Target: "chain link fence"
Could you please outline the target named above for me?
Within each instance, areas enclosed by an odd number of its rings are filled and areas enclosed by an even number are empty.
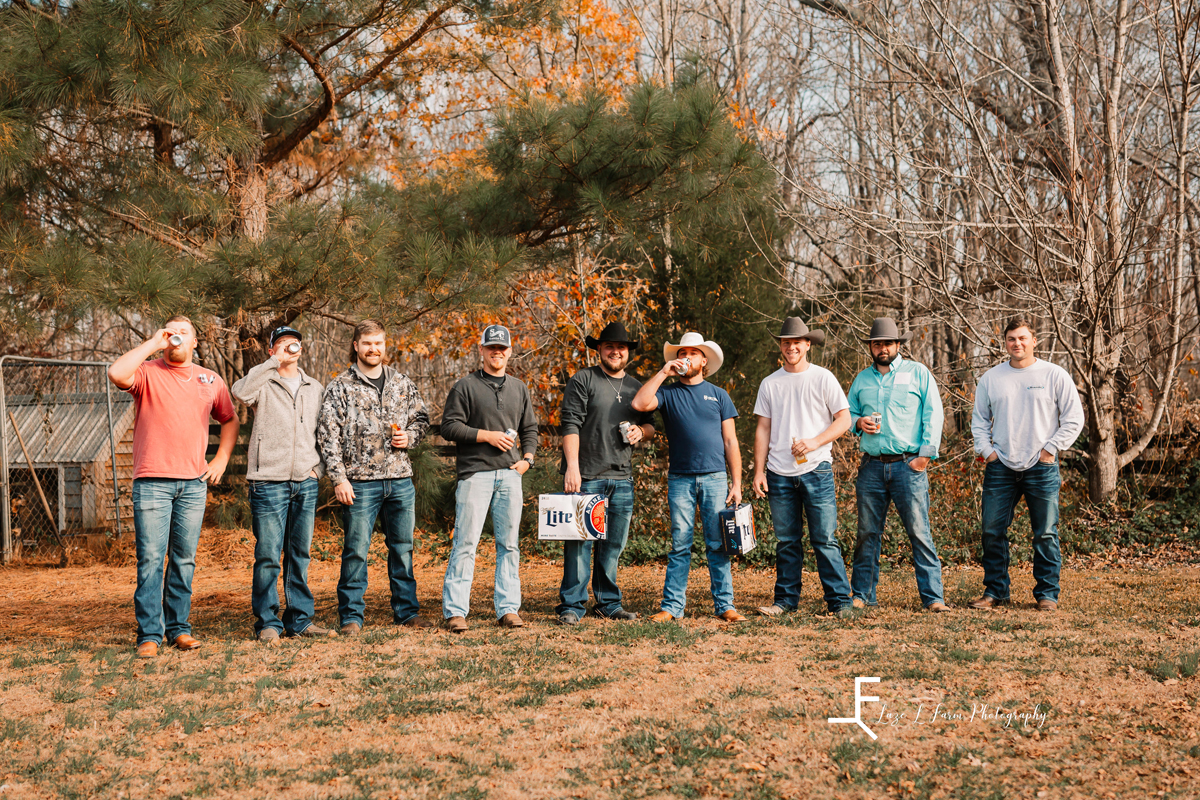
[[[0,356],[0,420],[5,434],[0,438],[0,497],[2,525],[2,561],[53,559],[65,564],[72,549],[90,546],[132,528],[131,481],[134,408],[130,397],[107,381],[107,363]]]

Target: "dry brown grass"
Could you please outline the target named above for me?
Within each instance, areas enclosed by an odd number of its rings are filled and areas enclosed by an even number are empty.
[[[705,570],[693,571],[688,619],[679,625],[621,624],[589,619],[571,630],[552,624],[560,567],[552,562],[523,564],[526,629],[503,633],[491,623],[491,563],[479,559],[471,631],[463,636],[391,627],[382,559],[371,568],[367,631],[356,640],[288,641],[271,650],[251,642],[249,545],[216,537],[203,549],[195,581],[194,628],[206,647],[142,662],[133,658],[132,566],[0,570],[0,796],[33,797],[734,797],[1196,797],[1200,792],[1200,719],[1197,712],[1200,611],[1194,566],[1065,572],[1062,612],[1045,616],[1030,609],[1028,571],[1015,575],[1017,606],[992,614],[960,608],[981,587],[978,570],[946,570],[947,596],[957,611],[937,617],[920,612],[910,571],[883,576],[879,610],[855,622],[824,616],[816,577],[807,574],[800,613],[728,627],[711,619]],[[655,611],[664,570],[647,566],[622,572],[629,607]],[[311,570],[321,623],[334,625],[337,561],[316,561]],[[865,704],[864,716],[879,738],[826,719],[853,715],[853,677],[879,676],[882,683],[863,688],[884,702]],[[735,572],[735,595],[744,610],[770,601],[772,574]],[[418,561],[420,600],[437,617],[443,563]],[[1043,725],[968,717],[985,703],[991,711],[1046,712]],[[892,726],[876,722],[884,711],[899,715]]]

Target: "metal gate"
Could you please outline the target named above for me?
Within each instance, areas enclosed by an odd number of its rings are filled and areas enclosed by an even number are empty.
[[[0,357],[0,496],[2,527],[0,558],[3,562],[60,551],[65,559],[68,548],[77,546],[79,535],[120,535],[123,517],[128,519],[132,511],[128,485],[132,478],[131,440],[134,410],[130,396],[115,389],[107,379],[108,362],[74,361],[5,356]]]

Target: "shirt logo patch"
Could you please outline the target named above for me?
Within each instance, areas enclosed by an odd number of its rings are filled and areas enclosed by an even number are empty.
[[[703,399],[715,402],[718,402],[718,399],[716,397],[705,395],[703,395]]]
[[[1029,386],[1028,385],[1027,390],[1039,390],[1047,388],[1044,386]]]

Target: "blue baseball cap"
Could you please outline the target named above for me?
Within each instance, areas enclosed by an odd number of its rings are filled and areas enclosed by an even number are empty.
[[[288,326],[280,326],[273,330],[270,335],[270,348],[274,347],[278,339],[288,336],[292,336],[299,340],[303,339],[302,334],[297,330]]]

